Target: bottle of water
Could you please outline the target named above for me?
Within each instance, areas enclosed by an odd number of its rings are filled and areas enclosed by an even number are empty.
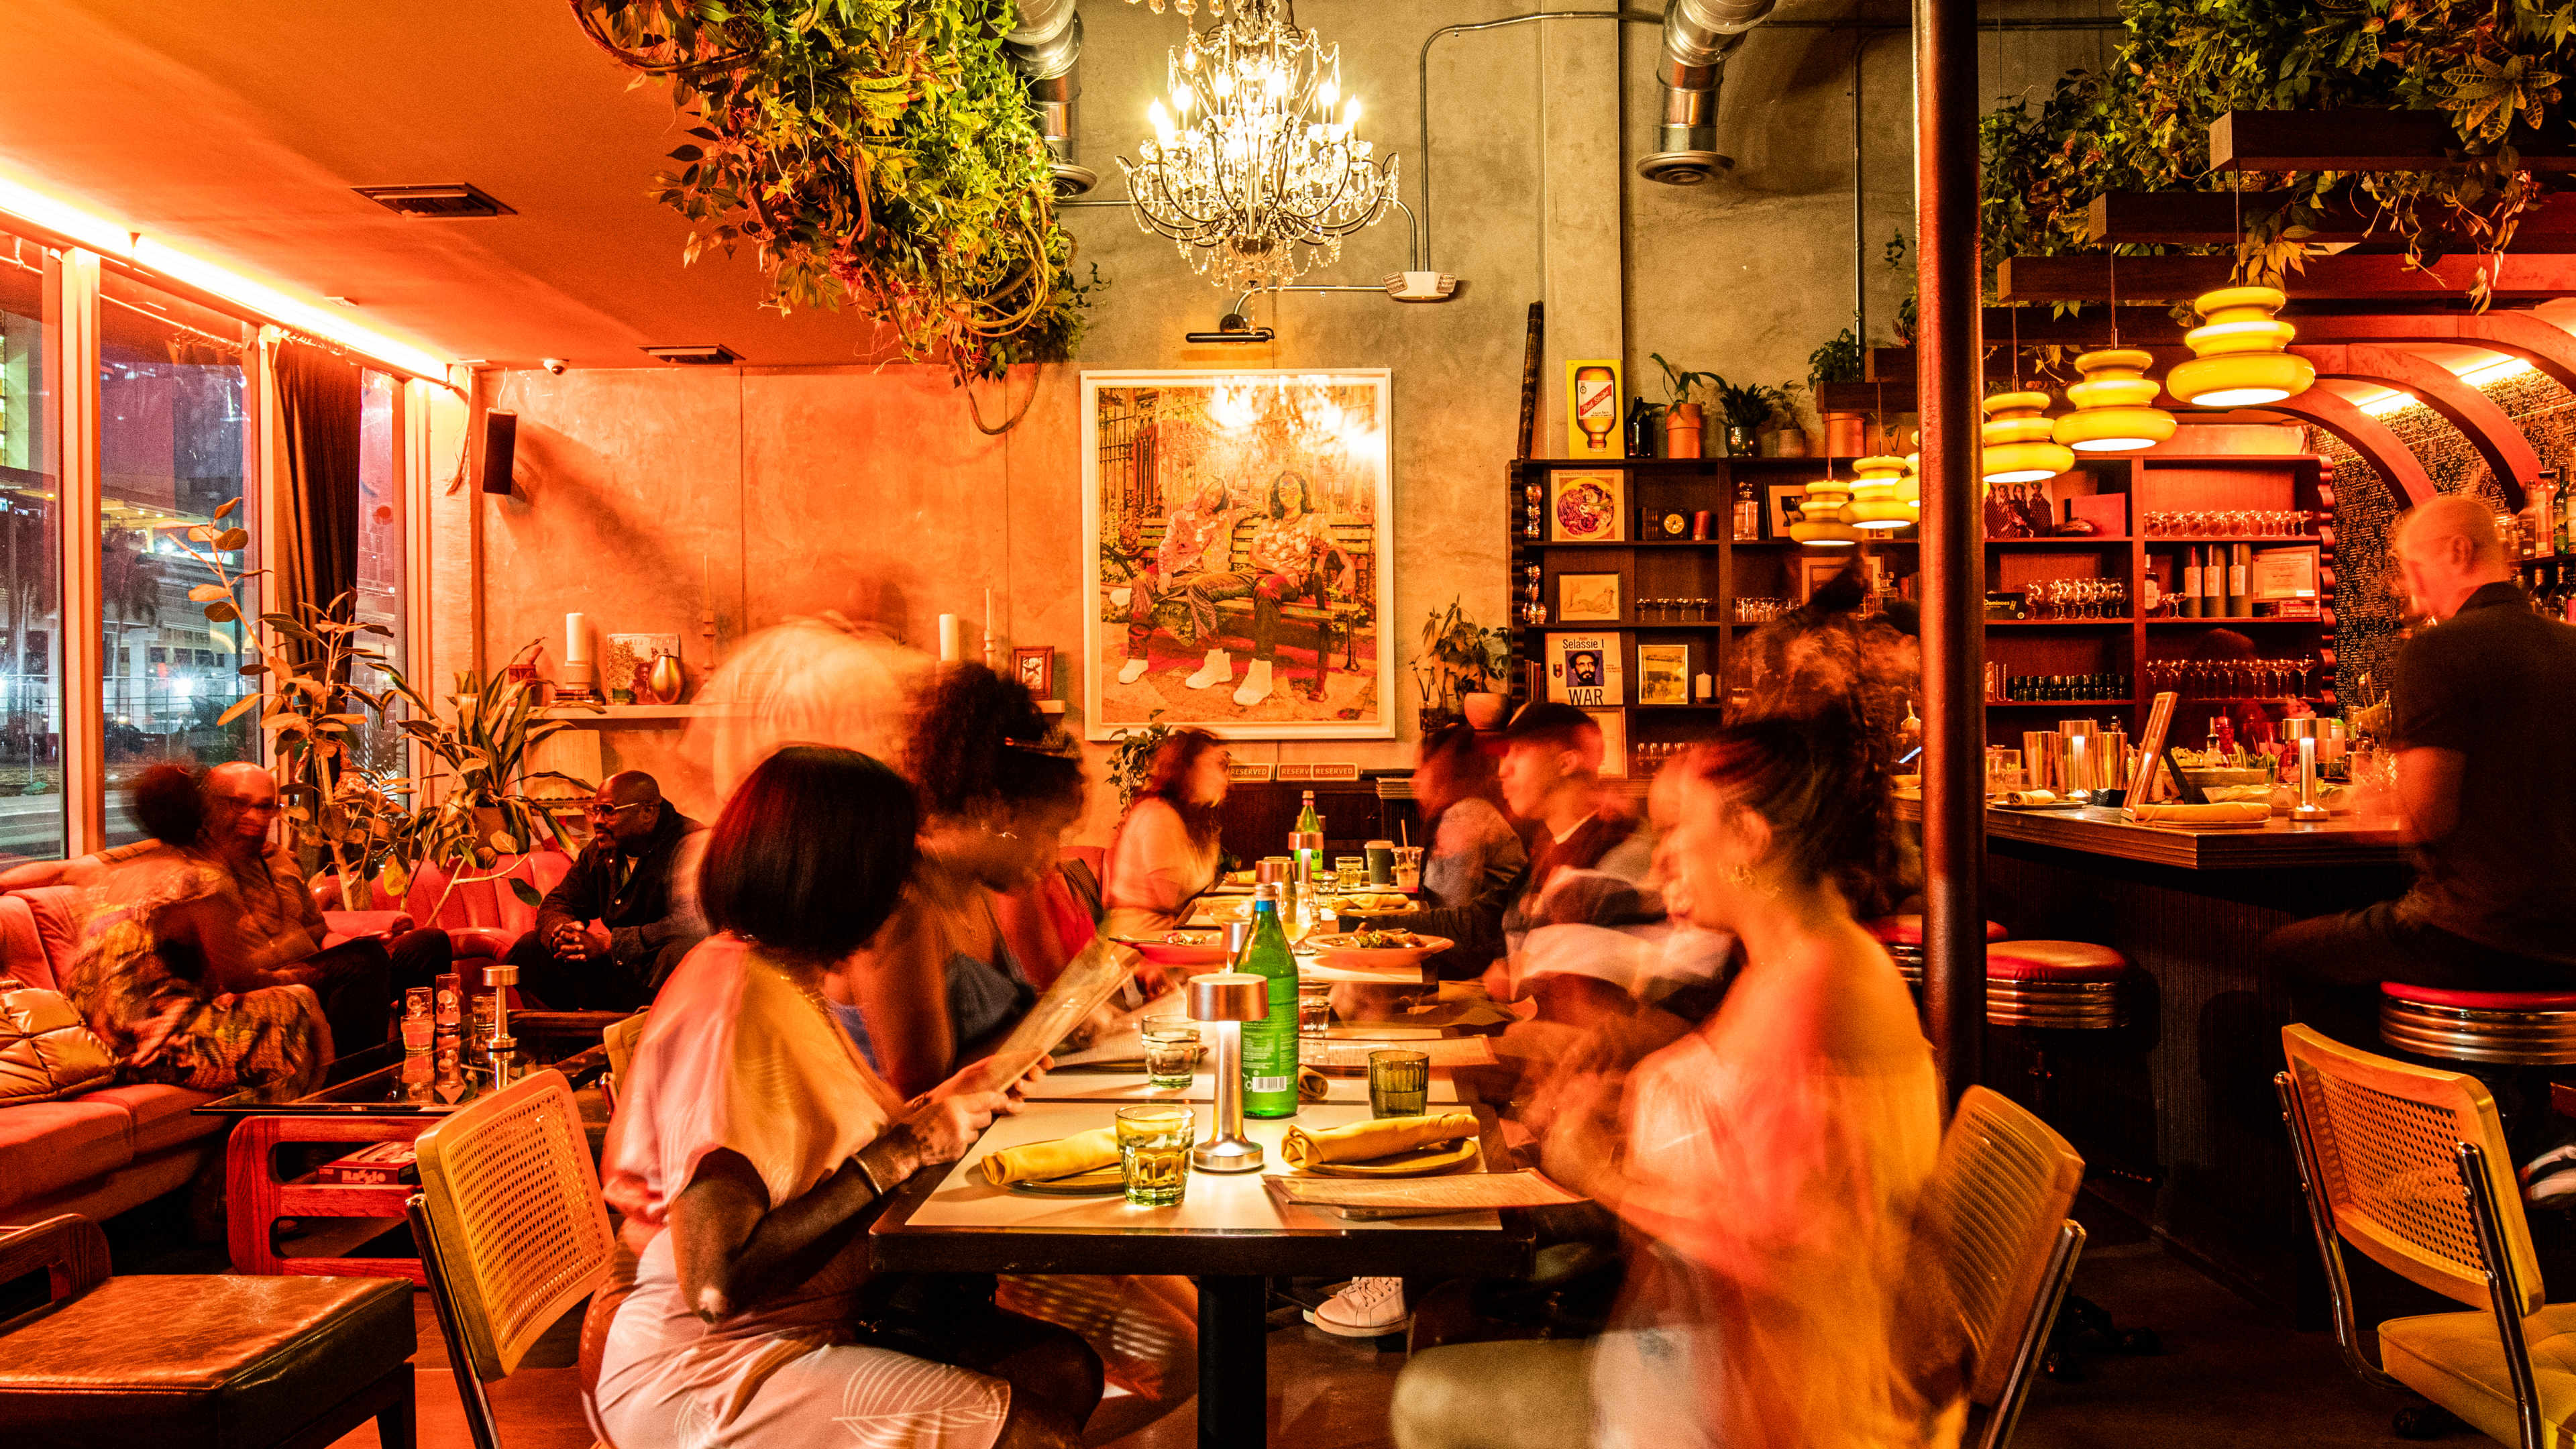
[[[1281,891],[1274,883],[1256,885],[1251,938],[1235,970],[1266,977],[1268,1013],[1262,1020],[1242,1023],[1243,1111],[1250,1118],[1281,1118],[1294,1116],[1298,1109],[1297,1079],[1299,1064],[1297,1001],[1298,979],[1294,956],[1280,917]]]

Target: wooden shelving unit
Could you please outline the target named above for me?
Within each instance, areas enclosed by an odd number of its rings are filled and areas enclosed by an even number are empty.
[[[1738,598],[1798,598],[1801,561],[1853,553],[1807,548],[1786,538],[1729,539],[1738,484],[1752,482],[1762,499],[1767,533],[1770,486],[1849,474],[1849,459],[1714,458],[1596,463],[1541,459],[1508,464],[1506,514],[1515,664],[1544,666],[1548,633],[1613,631],[1620,635],[1628,745],[1679,742],[1704,734],[1719,720],[1733,654],[1757,624],[1732,619]],[[2143,677],[2148,661],[2191,658],[2230,646],[2209,636],[2221,629],[2252,637],[2260,654],[2317,653],[2315,705],[2323,712],[2334,707],[2333,527],[2327,522],[2317,535],[2194,537],[2142,534],[2149,513],[2304,510],[2331,520],[2334,499],[2316,455],[2208,455],[2149,451],[2135,455],[2080,458],[2076,468],[2045,485],[2056,509],[2073,495],[2125,495],[2129,528],[2116,534],[1989,538],[1983,545],[1988,592],[2015,592],[2044,579],[2097,577],[2126,583],[2129,617],[1991,620],[1985,656],[2013,676],[2111,676],[2131,682],[2131,695],[2077,700],[1988,700],[1999,734],[2012,734],[2052,710],[2120,719],[2135,735],[2150,697]],[[2320,547],[2321,618],[2173,617],[2137,612],[2147,578],[2170,595],[2180,559],[2212,546]],[[1527,536],[1528,487],[1539,486],[1539,529],[1548,531],[1546,488],[1551,472],[1614,471],[1624,474],[1622,542],[1558,542]],[[1713,699],[1684,706],[1638,706],[1636,647],[1641,636],[1649,643],[1691,642],[1690,674],[1709,673],[1718,684]],[[1614,572],[1620,576],[1622,617],[1614,621],[1560,621],[1557,575]],[[1636,539],[1640,504],[1658,513],[1710,511],[1712,539]],[[1881,557],[1898,576],[1916,573],[1917,539],[1910,529],[1869,538],[1856,551]],[[2196,739],[2208,713],[2241,701],[2186,698],[2176,729]],[[1706,617],[1662,617],[1641,598],[1708,598]],[[1518,618],[1533,565],[1550,622],[1529,625]],[[1545,691],[1530,669],[1514,668],[1515,702]]]

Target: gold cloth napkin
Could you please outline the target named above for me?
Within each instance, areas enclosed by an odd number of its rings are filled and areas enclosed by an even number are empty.
[[[1021,1181],[1046,1181],[1104,1167],[1120,1160],[1115,1129],[1102,1128],[1048,1141],[1032,1143],[989,1153],[977,1164],[988,1184],[999,1188]]]
[[[1292,1127],[1282,1140],[1281,1155],[1292,1166],[1305,1167],[1323,1163],[1365,1161],[1434,1143],[1475,1136],[1479,1130],[1475,1115],[1464,1111],[1424,1116],[1376,1119],[1314,1132]]]
[[[1999,802],[2008,806],[2021,807],[2040,806],[2058,803],[2060,799],[2053,791],[2042,789],[2003,792]]]
[[[1301,1101],[1320,1102],[1326,1100],[1329,1095],[1329,1081],[1322,1073],[1309,1066],[1301,1066],[1298,1073],[1298,1092]]]
[[[2173,803],[2136,806],[2124,811],[2125,817],[2139,822],[2181,825],[2240,824],[2268,821],[2271,813],[2268,803],[2254,802],[2231,802],[2204,804]]]

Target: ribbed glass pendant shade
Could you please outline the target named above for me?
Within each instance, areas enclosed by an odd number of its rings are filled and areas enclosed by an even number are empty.
[[[1910,521],[1919,522],[1921,499],[1920,456],[1919,452],[1906,454],[1904,461],[1905,472],[1899,484],[1899,496],[1907,508]]]
[[[2177,426],[2172,414],[2152,405],[2160,385],[2143,375],[2154,359],[2150,353],[2139,349],[2111,348],[2082,354],[2074,364],[2085,379],[2065,389],[2076,409],[2054,420],[2053,440],[2081,453],[2144,449],[2171,438]]]
[[[2001,393],[1983,400],[1986,419],[1981,428],[1983,482],[1991,484],[2043,481],[2073,469],[2076,461],[2072,449],[2054,440],[2055,424],[2043,415],[2052,398],[2044,391]]]
[[[1789,525],[1789,537],[1802,544],[1821,546],[1849,546],[1857,543],[1862,535],[1848,520],[1847,506],[1852,490],[1851,483],[1827,477],[1809,484],[1799,520]]]
[[[2280,401],[2303,392],[2313,384],[2316,373],[2310,360],[2285,351],[2295,336],[2295,328],[2275,315],[2288,299],[2280,289],[2258,286],[2222,288],[2200,296],[2193,305],[2205,321],[2184,336],[2195,357],[2174,367],[2165,384],[2174,397],[2198,407],[2251,406]]]
[[[1843,516],[1863,531],[1888,531],[1912,525],[1917,515],[1907,507],[1900,490],[1907,476],[1906,459],[1892,456],[1875,456],[1855,460],[1850,502]]]

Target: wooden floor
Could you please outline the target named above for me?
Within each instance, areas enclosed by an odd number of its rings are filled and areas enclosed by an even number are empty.
[[[2106,1224],[2097,1229],[2075,1285],[2127,1325],[2152,1325],[2162,1337],[2165,1352],[2153,1357],[2107,1357],[2088,1362],[2081,1383],[2038,1382],[2014,1443],[2017,1449],[2086,1449],[2137,1444],[2275,1446],[2284,1449],[2387,1449],[2389,1416],[2406,1398],[2362,1386],[2342,1365],[2327,1334],[2292,1332],[2156,1247]],[[1274,1316],[1270,1347],[1272,1444],[1349,1449],[1389,1449],[1386,1406],[1404,1355],[1317,1333],[1285,1310]],[[590,1449],[572,1369],[527,1370],[494,1388],[504,1449]],[[427,1297],[418,1297],[421,1449],[472,1449]],[[1186,1407],[1114,1443],[1121,1449],[1188,1449],[1195,1441],[1195,1417]],[[341,1440],[341,1449],[372,1449],[373,1427]],[[2450,1441],[2462,1445],[2485,1442],[2463,1434]]]

